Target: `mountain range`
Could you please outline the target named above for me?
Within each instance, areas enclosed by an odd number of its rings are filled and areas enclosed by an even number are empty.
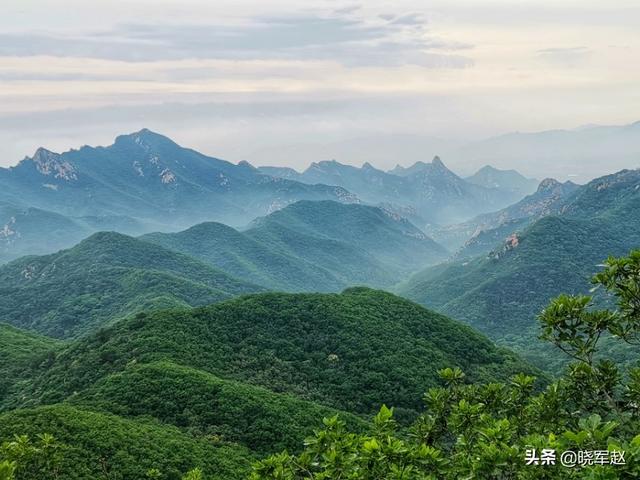
[[[436,264],[449,256],[448,251],[432,240],[407,220],[384,209],[364,205],[346,204],[330,201],[300,201],[252,222],[247,229],[240,232],[218,223],[201,224],[179,233],[152,233],[140,238],[192,256],[241,279],[259,284],[271,289],[290,291],[337,291],[349,285],[360,284],[388,288],[416,269],[416,265]]]
[[[431,163],[418,162],[407,168],[398,166],[387,172],[377,169],[367,162],[361,168],[342,164],[336,161],[325,161],[313,163],[301,174],[290,168],[268,167],[259,167],[260,171],[266,174],[309,184],[323,184],[340,186],[353,193],[365,202],[376,205],[383,205],[387,208],[402,213],[422,228],[426,224],[448,224],[467,219],[477,214],[491,211],[508,205],[518,200],[536,188],[517,172],[505,172],[487,167],[466,181],[447,168],[439,157],[435,157]]]
[[[33,157],[27,157],[14,167],[0,169],[0,201],[14,205],[38,208],[69,216],[119,215],[131,217],[139,221],[173,228],[190,226],[204,220],[217,220],[236,225],[245,224],[257,216],[265,214],[299,199],[328,199],[354,203],[358,199],[340,187],[321,185],[310,185],[268,176],[260,173],[247,163],[234,164],[181,147],[168,138],[145,129],[132,134],[119,136],[111,147],[85,147],[59,154],[40,148]]]
[[[145,310],[213,303],[239,294],[264,290],[337,292],[352,284],[389,288],[420,267],[434,264],[447,258],[448,252],[405,219],[377,207],[328,201],[301,201],[256,220],[243,232],[225,225],[211,222],[200,224],[178,233],[153,233],[136,238],[113,232],[95,233],[72,248],[43,256],[27,256],[0,267],[0,320],[58,338],[74,337],[92,331],[117,318]]]
[[[551,177],[564,181],[570,179],[579,183],[585,183],[597,177],[636,165],[640,152],[640,122],[619,125],[589,125],[572,129],[556,129],[533,132],[513,132],[478,140],[460,140],[436,138],[423,135],[379,134],[344,140],[279,146],[261,149],[243,157],[257,164],[271,164],[282,162],[292,165],[308,164],[319,158],[335,158],[350,164],[367,161],[382,168],[390,168],[400,159],[406,165],[439,155],[447,160],[447,164],[464,176],[472,175],[475,171],[488,164],[501,169],[515,169],[527,176],[540,178]]]
[[[175,232],[203,222],[213,221],[240,228],[258,218],[301,200],[319,201],[329,200],[347,204],[367,203],[406,218],[420,228],[465,221],[478,214],[489,212],[511,204],[530,192],[534,182],[514,172],[485,167],[472,177],[464,179],[453,173],[437,156],[431,163],[419,162],[408,168],[398,167],[386,173],[367,163],[361,169],[333,161],[313,163],[304,173],[281,167],[254,167],[246,162],[234,164],[180,146],[162,135],[144,129],[132,134],[119,136],[112,145],[105,147],[85,147],[59,154],[42,148],[13,167],[0,169],[0,264],[24,255],[51,253],[71,246],[97,231],[112,230],[131,235],[160,231]]]
[[[101,232],[93,235],[70,249],[43,256],[27,256],[0,267],[0,321],[63,339],[92,331],[115,319],[138,311],[213,303],[239,294],[258,291],[263,288],[236,279],[221,271],[185,255],[121,234],[110,232]]]
[[[474,165],[490,163],[499,168],[514,168],[526,172],[534,170],[556,178],[569,178],[584,183],[608,173],[617,171],[637,165],[637,160],[640,155],[640,121],[629,124],[609,126],[605,125],[590,125],[573,129],[559,129],[528,133],[514,132],[482,140],[470,142],[455,149],[450,155],[455,165],[459,164]]]

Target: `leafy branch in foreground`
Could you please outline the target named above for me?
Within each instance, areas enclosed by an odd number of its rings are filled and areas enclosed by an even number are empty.
[[[53,480],[58,480],[59,476],[58,467],[61,459],[60,446],[51,434],[39,434],[35,442],[26,435],[16,435],[12,441],[4,442],[0,447],[0,480],[16,480],[42,478],[42,474]]]
[[[390,479],[404,480],[451,479],[628,479],[640,477],[640,424],[638,415],[640,406],[640,368],[631,369],[624,379],[612,360],[596,359],[600,339],[610,336],[626,342],[637,342],[640,332],[640,251],[634,251],[626,258],[610,258],[605,262],[603,271],[594,276],[593,283],[617,300],[616,310],[594,309],[592,297],[560,295],[541,314],[542,338],[552,343],[574,359],[564,376],[541,391],[535,389],[533,376],[517,375],[508,383],[464,384],[464,373],[459,369],[448,368],[440,371],[443,387],[429,389],[424,397],[425,411],[409,429],[399,429],[393,419],[393,410],[383,406],[373,423],[372,431],[367,434],[349,433],[339,418],[324,419],[325,428],[306,440],[304,452],[293,456],[285,452],[268,458],[254,465],[251,480],[367,480]],[[526,461],[527,451],[540,452],[603,452],[616,455],[614,465],[592,459],[569,469],[556,461],[544,465]],[[624,451],[624,461],[618,456]]]

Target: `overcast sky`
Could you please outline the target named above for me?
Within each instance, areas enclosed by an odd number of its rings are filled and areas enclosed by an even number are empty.
[[[625,124],[640,120],[640,2],[633,0],[594,1],[590,0],[508,0],[424,1],[412,0],[345,2],[338,0],[272,1],[210,0],[23,0],[3,2],[0,18],[0,165],[12,165],[41,145],[59,151],[85,144],[110,144],[116,135],[148,127],[205,153],[235,161],[247,159],[256,164],[273,163],[273,151],[290,152],[293,145],[324,144],[380,136],[406,135],[450,139],[477,139],[506,132],[572,128],[586,124]],[[308,159],[283,154],[280,163],[300,168]],[[392,158],[384,168],[410,159]],[[346,162],[361,163],[367,159],[337,158]]]

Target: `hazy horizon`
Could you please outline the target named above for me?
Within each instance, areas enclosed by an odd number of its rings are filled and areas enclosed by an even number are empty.
[[[617,169],[638,167],[639,142],[624,143],[628,155],[608,154],[616,145],[582,154],[582,137],[563,158],[547,158],[543,150],[529,156],[504,148],[495,156],[487,144],[474,156],[463,145],[511,132],[537,132],[560,129],[571,130],[587,124],[624,125],[639,121],[640,47],[640,5],[632,1],[567,1],[509,2],[502,0],[433,1],[427,6],[415,0],[400,0],[391,6],[379,0],[362,3],[334,0],[255,2],[186,0],[138,1],[133,6],[122,0],[103,2],[58,1],[30,0],[4,6],[0,27],[0,166],[13,165],[42,146],[58,152],[87,145],[109,145],[115,136],[148,127],[181,144],[229,161],[287,166],[302,170],[311,162],[332,159],[358,166],[367,161],[382,169],[429,160],[438,153],[454,171],[467,175],[486,162],[500,168],[514,168],[531,177],[578,178],[582,181]]]

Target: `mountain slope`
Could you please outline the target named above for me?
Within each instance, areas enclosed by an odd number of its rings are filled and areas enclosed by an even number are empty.
[[[563,204],[557,216],[548,216],[539,220],[486,257],[446,264],[420,272],[398,288],[400,293],[420,303],[436,309],[472,325],[495,339],[511,346],[539,365],[549,367],[551,360],[548,350],[535,341],[537,330],[535,317],[550,299],[561,293],[588,293],[590,276],[597,271],[601,261],[609,255],[624,255],[640,244],[640,170],[621,172],[595,180],[575,191]],[[623,362],[635,357],[628,351],[611,352]]]
[[[89,235],[91,231],[85,226],[80,224],[65,216],[51,212],[34,208],[22,208],[9,204],[0,204],[0,261],[8,261],[26,254],[41,254],[51,252],[77,242]]]
[[[122,135],[109,147],[84,147],[61,154],[39,149],[33,157],[24,159],[17,166],[0,170],[0,201],[16,204],[24,204],[70,216],[125,215],[161,224],[173,228],[186,227],[205,220],[217,220],[238,225],[299,199],[331,199],[350,202],[357,200],[342,188],[323,185],[310,185],[264,175],[246,163],[234,164],[204,155],[178,145],[167,138],[146,130],[129,135]]]
[[[172,250],[187,254],[228,273],[235,277],[276,290],[295,291],[334,291],[345,287],[346,283],[339,279],[322,265],[318,265],[280,249],[273,248],[256,238],[222,224],[209,222],[200,224],[178,233],[154,233],[141,236],[142,240],[161,245]]]
[[[516,203],[498,211],[480,215],[464,223],[435,229],[430,234],[449,245],[463,247],[456,253],[459,258],[469,257],[488,252],[495,246],[502,242],[509,236],[542,217],[560,212],[564,201],[568,198],[580,187],[569,181],[561,183],[553,179],[544,179],[539,185],[536,191]]]
[[[117,230],[122,233],[133,234],[138,234],[151,227],[142,224],[129,217],[111,215],[111,216],[70,217],[42,209],[27,207],[19,207],[14,205],[0,203],[0,263],[12,260],[25,255],[39,255],[54,252],[73,245],[92,234],[100,230]]]
[[[338,294],[280,294],[272,293],[248,296],[193,310],[159,312],[124,320],[99,333],[76,342],[56,358],[55,362],[34,384],[29,400],[48,403],[62,400],[75,391],[82,391],[107,374],[121,371],[133,363],[168,361],[223,377],[263,386],[275,392],[286,392],[333,407],[357,413],[372,413],[382,403],[397,406],[401,418],[413,416],[422,408],[420,398],[426,388],[438,383],[437,369],[449,366],[460,366],[474,380],[505,378],[518,371],[532,371],[529,367],[508,351],[495,348],[491,342],[471,329],[405,300],[384,292],[358,288]]]
[[[335,202],[310,202],[302,201],[289,206],[268,216],[254,221],[247,233],[254,237],[258,237],[260,232],[274,225],[280,225],[301,233],[338,241],[353,246],[358,250],[369,253],[390,270],[396,270],[404,273],[415,269],[415,265],[434,263],[445,258],[447,254],[446,250],[428,237],[420,230],[404,218],[379,208],[361,205],[346,205]]]
[[[164,361],[130,366],[123,371],[106,376],[87,389],[71,397],[69,401],[74,405],[102,410],[130,418],[150,416],[165,424],[173,425],[201,436],[215,436],[229,442],[238,443],[261,455],[278,452],[283,450],[296,451],[300,449],[300,440],[322,425],[322,419],[338,415],[356,429],[363,430],[368,423],[353,415],[329,408],[285,394],[275,393],[263,388],[240,382],[225,380],[203,371]]]
[[[202,468],[212,480],[243,479],[249,474],[251,464],[256,458],[247,449],[237,445],[213,441],[204,437],[196,437],[175,427],[144,419],[127,419],[110,414],[64,405],[55,405],[30,409],[16,410],[0,414],[0,441],[12,441],[16,432],[34,437],[43,432],[51,432],[62,446],[61,464],[58,475],[66,480],[91,480],[104,477],[105,472],[117,472],[119,478],[130,480],[147,478],[147,470],[157,468],[168,478],[180,478],[186,471],[196,467]]]
[[[29,378],[41,363],[46,363],[50,354],[63,345],[61,343],[52,339],[17,329],[9,325],[0,323],[0,377],[2,381],[0,385],[0,407],[7,396],[14,395],[20,390],[20,383]]]
[[[117,317],[150,308],[197,305],[223,300],[237,294],[261,290],[255,286],[237,280],[224,273],[187,256],[121,234],[102,232],[93,235],[71,249],[40,257],[25,257],[0,267],[0,320],[57,337],[69,337],[83,334]]]
[[[278,290],[293,291],[336,291],[353,284],[365,284],[375,286],[390,286],[421,265],[432,264],[447,257],[446,250],[434,242],[408,221],[383,209],[361,205],[347,205],[329,201],[317,202],[301,201],[254,221],[246,231],[240,232],[221,224],[209,223],[198,225],[183,232],[172,234],[153,233],[142,237],[145,241],[157,243],[167,248],[190,255],[221,269],[238,278]]]

